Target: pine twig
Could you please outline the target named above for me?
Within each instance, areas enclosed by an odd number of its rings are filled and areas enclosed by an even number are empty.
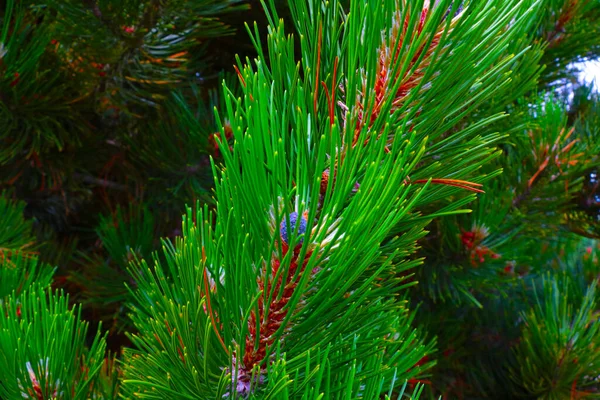
[[[105,188],[122,191],[127,191],[130,189],[125,185],[103,179],[98,178],[88,175],[77,173],[73,174],[73,178],[81,181],[84,183],[96,185]]]

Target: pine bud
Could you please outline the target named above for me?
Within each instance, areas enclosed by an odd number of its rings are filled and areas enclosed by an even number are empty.
[[[288,225],[291,230],[291,232],[295,232],[297,228],[298,235],[300,238],[298,244],[302,244],[303,240],[301,236],[306,232],[307,226],[307,222],[304,216],[299,216],[297,212],[292,212],[287,218],[283,220],[280,226],[280,231],[281,237],[286,244],[289,244]],[[297,223],[300,226],[296,227]]]

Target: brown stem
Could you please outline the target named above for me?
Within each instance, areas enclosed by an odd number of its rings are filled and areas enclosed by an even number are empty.
[[[514,199],[512,205],[514,206],[512,207],[518,208],[521,203],[527,198],[531,191],[531,187],[529,186],[527,186],[525,190],[518,196]]]
[[[122,191],[128,191],[128,187],[125,185],[109,181],[105,179],[102,179],[91,176],[78,173],[74,173],[73,178],[81,181],[88,184],[93,184],[101,187],[106,188]]]
[[[572,0],[567,4],[566,8],[566,12],[562,12],[557,21],[552,31],[548,32],[546,39],[549,43],[549,47],[552,47],[558,44],[562,38],[561,34],[565,34],[565,26],[573,17],[575,7],[577,0]]]
[[[83,4],[89,8],[92,12],[95,17],[104,24],[107,29],[120,38],[124,37],[120,30],[113,26],[110,19],[105,17],[102,13],[96,1],[97,0],[83,0]]]

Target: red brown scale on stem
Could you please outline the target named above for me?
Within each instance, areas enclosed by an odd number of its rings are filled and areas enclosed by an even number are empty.
[[[217,138],[225,141],[229,143],[233,137],[233,133],[230,122],[226,120],[223,127],[224,129],[225,139],[223,139],[220,132],[215,132],[209,135],[208,140],[209,147],[209,151],[211,152],[214,157],[221,157],[221,153],[217,142]],[[230,150],[234,150],[230,144]]]
[[[164,348],[164,346],[158,335],[155,333],[154,332],[154,336],[156,340],[160,345],[160,346]]]
[[[272,259],[269,279],[266,283],[264,276],[259,277],[258,282],[259,289],[264,291],[264,295],[258,299],[258,314],[253,310],[250,314],[248,325],[249,333],[246,339],[246,346],[243,358],[245,369],[250,369],[264,360],[267,356],[267,349],[273,345],[275,338],[275,334],[280,328],[289,311],[287,306],[298,284],[301,275],[304,271],[311,254],[310,250],[306,255],[301,265],[297,264],[301,246],[297,246],[294,250],[284,283],[284,273],[276,277],[281,267],[281,261],[276,257]],[[285,257],[290,248],[284,242],[282,256]],[[265,299],[271,296],[270,302],[265,308]],[[259,339],[257,346],[256,342],[257,335]],[[259,325],[257,333],[257,317]],[[282,291],[281,297],[277,296]],[[298,277],[294,276],[299,272]]]
[[[329,182],[329,177],[330,179],[329,173],[329,169],[323,171],[321,178],[320,187],[320,193],[321,195],[325,195]],[[335,175],[334,177],[334,183],[335,181]]]
[[[401,14],[397,13],[394,22],[389,44],[383,43],[379,51],[379,61],[376,73],[377,77],[373,90],[373,106],[369,120],[365,121],[361,102],[358,102],[359,112],[352,145],[356,145],[362,129],[366,124],[370,128],[381,113],[382,106],[393,95],[391,114],[402,106],[411,90],[420,84],[433,54],[439,43],[443,31],[436,32],[428,46],[426,43],[421,44],[410,61],[405,72],[401,75],[399,70],[394,76],[391,72],[398,63],[407,34],[410,18],[409,12],[405,14],[403,23],[400,22]],[[428,9],[422,9],[419,21],[410,39],[415,39],[421,35],[427,18]],[[391,88],[397,80],[401,82],[395,94],[391,92]],[[366,92],[366,88],[363,88],[363,96]]]
[[[579,0],[571,0],[565,3],[565,7],[562,9],[553,29],[548,33],[546,39],[549,43],[550,48],[557,46],[565,37],[565,26],[574,18],[576,13],[578,10]]]
[[[14,76],[14,78],[12,82],[10,83],[10,87],[14,87],[15,86],[19,83],[20,79],[20,74],[17,72],[15,72],[13,76]]]
[[[183,364],[185,364],[185,359],[182,352],[180,348],[177,348],[178,353],[181,360],[182,360]]]

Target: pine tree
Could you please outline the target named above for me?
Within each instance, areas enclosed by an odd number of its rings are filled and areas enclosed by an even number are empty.
[[[214,189],[211,200],[200,186],[189,186],[191,203],[181,221],[180,236],[163,235],[159,252],[153,252],[159,215],[146,204],[119,207],[97,221],[96,232],[111,260],[102,276],[122,275],[94,288],[94,298],[128,305],[130,324],[123,324],[131,341],[118,356],[106,353],[102,327],[88,334],[78,306],[69,308],[67,296],[50,288],[52,268],[35,253],[48,251],[31,233],[32,221],[23,219],[24,204],[0,196],[0,272],[2,287],[0,398],[310,399],[487,398],[571,399],[600,397],[600,340],[597,318],[600,140],[600,96],[585,86],[566,91],[577,63],[600,55],[600,3],[595,0],[475,0],[289,1],[287,7],[272,0],[263,3],[267,29],[248,20],[247,30],[257,56],[237,57],[236,79],[223,79],[213,117],[192,112],[188,82],[175,74],[162,87],[166,64],[147,69],[137,53],[108,48],[124,57],[116,75],[131,83],[110,94],[126,99],[131,116],[161,110],[142,137],[137,123],[124,138],[132,154],[157,168],[147,174],[163,179],[180,147],[193,152],[215,143],[219,150],[210,160]],[[14,96],[27,70],[15,77],[18,56],[28,61],[31,71],[41,71],[44,50],[63,25],[52,17],[67,15],[76,27],[81,3],[53,3],[39,8],[9,1],[4,10],[1,41],[4,92]],[[85,14],[126,43],[143,43],[170,63],[182,46],[190,53],[194,34],[176,39],[143,30],[144,22],[187,12],[220,12],[217,2],[133,2],[116,11],[108,0]],[[3,163],[14,162],[28,148],[30,158],[46,146],[74,145],[86,127],[75,112],[37,120],[9,108],[4,94],[5,149]],[[60,90],[66,96],[73,93],[37,75],[31,94]],[[101,265],[105,257],[88,251],[83,263]],[[152,33],[173,44],[167,52],[151,41]],[[69,102],[51,102],[31,109],[46,112]],[[77,40],[81,56],[91,57],[91,44]],[[90,276],[86,269],[71,274],[74,282],[84,282]],[[178,124],[196,129],[178,136]],[[81,80],[68,82],[81,90]],[[143,28],[131,22],[140,16]]]
[[[4,399],[31,398],[88,398],[95,390],[99,370],[104,360],[106,343],[99,329],[90,344],[86,347],[88,324],[81,320],[80,307],[70,308],[68,297],[61,292],[50,289],[53,269],[40,261],[32,248],[31,222],[23,220],[24,204],[12,202],[0,196],[0,209],[3,223],[0,229],[0,276],[2,284],[0,291],[0,304],[2,308],[0,315],[0,397]]]
[[[172,1],[136,0],[126,2],[109,0],[71,1],[22,1],[8,0],[0,9],[0,189],[10,189],[13,197],[27,202],[25,215],[33,220],[42,261],[58,267],[55,281],[75,295],[89,318],[105,320],[115,332],[127,325],[124,303],[128,297],[123,281],[128,280],[124,257],[131,252],[146,257],[158,246],[158,237],[177,235],[178,220],[186,202],[198,199],[209,204],[212,184],[209,159],[211,154],[218,158],[213,136],[216,129],[211,106],[220,102],[213,91],[223,77],[222,66],[233,62],[233,58],[215,56],[213,39],[232,35],[235,30],[218,18],[242,13],[248,6],[237,0]]]

